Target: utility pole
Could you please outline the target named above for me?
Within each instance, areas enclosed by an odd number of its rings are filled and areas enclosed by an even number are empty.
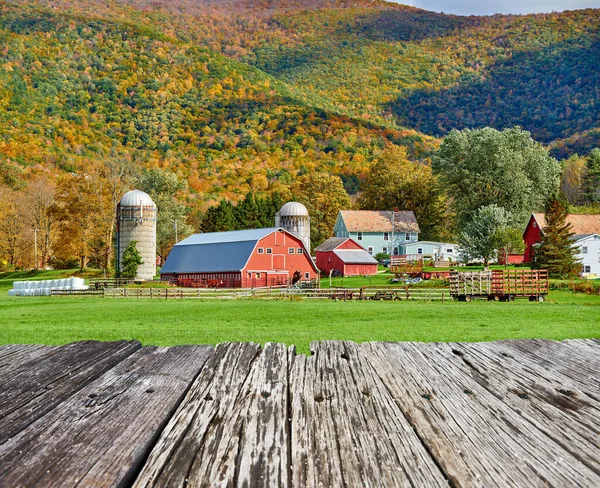
[[[178,242],[178,233],[177,220],[172,221],[174,222],[175,238],[177,244]]]
[[[41,230],[39,229],[32,229],[34,232],[34,251],[35,267],[36,271],[38,268],[38,261],[37,242],[37,232]]]

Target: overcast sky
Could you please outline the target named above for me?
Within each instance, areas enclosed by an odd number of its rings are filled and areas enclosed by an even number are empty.
[[[433,11],[466,15],[490,15],[496,13],[508,13],[519,14],[571,10],[587,8],[600,8],[600,0],[506,0],[502,1],[494,0],[408,0],[404,1],[398,0],[394,0],[400,3],[415,6],[424,9]]]

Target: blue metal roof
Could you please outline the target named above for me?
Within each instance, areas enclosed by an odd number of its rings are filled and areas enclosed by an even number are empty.
[[[238,242],[220,242],[200,244],[183,244],[183,241],[174,246],[169,254],[165,263],[160,272],[162,274],[181,273],[220,272],[239,271],[244,268],[256,244],[256,239]]]
[[[180,246],[206,244],[225,243],[234,242],[253,241],[255,242],[279,229],[276,227],[273,228],[256,229],[220,232],[195,234],[179,242],[175,247]]]

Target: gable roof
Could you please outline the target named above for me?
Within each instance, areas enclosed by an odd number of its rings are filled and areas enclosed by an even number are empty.
[[[335,255],[339,258],[346,264],[378,264],[377,260],[366,251],[362,250],[352,249],[340,249],[333,251]]]
[[[581,215],[571,214],[567,214],[566,221],[572,225],[571,233],[572,232],[577,235],[594,234],[600,234],[600,214]],[[543,213],[531,213],[538,225],[539,229],[543,231],[546,225],[545,219]]]
[[[322,243],[316,248],[314,250],[315,252],[320,251],[331,251],[335,249],[342,244],[350,239],[348,238],[331,237]]]
[[[238,272],[244,269],[259,240],[277,231],[285,232],[289,236],[297,239],[300,245],[304,246],[301,239],[280,227],[209,233],[195,234],[179,242],[173,247],[160,271],[161,274],[182,273],[225,272]],[[306,249],[304,253],[315,270],[317,269]]]
[[[392,232],[392,214],[394,214],[394,232],[420,232],[420,230],[413,211],[404,211],[394,212],[390,211],[350,210],[341,210],[340,215],[343,220],[348,232]]]
[[[600,238],[600,235],[598,234],[578,234],[571,236],[571,240],[575,242],[583,241],[595,236],[599,238]]]

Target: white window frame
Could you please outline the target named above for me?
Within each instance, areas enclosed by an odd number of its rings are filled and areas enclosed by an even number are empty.
[[[583,254],[587,254],[588,252],[588,248],[587,246],[583,246],[581,249],[581,253]]]
[[[368,253],[371,255],[373,255],[373,252],[374,250],[372,246],[369,246],[368,249]]]
[[[453,253],[453,249],[451,248],[447,248],[446,251],[448,253]]]
[[[309,272],[305,272],[305,278],[306,280],[310,279],[310,274]]]
[[[297,250],[296,254],[303,254],[303,248],[297,248]]]
[[[410,241],[411,239],[411,234],[409,233],[405,233],[405,239],[406,241]]]
[[[421,254],[422,256],[423,252],[423,248],[417,248],[417,254]]]
[[[387,254],[388,252],[388,248],[385,246],[382,247],[382,252]]]
[[[388,232],[384,232],[383,235],[383,239],[384,241],[388,241],[389,239],[389,234]]]
[[[591,265],[584,265],[583,268],[583,272],[586,273],[591,273]]]
[[[271,248],[266,248],[266,254],[273,254],[273,249]]]
[[[361,232],[357,232],[357,239],[358,241],[362,241],[363,239],[363,233]]]
[[[257,250],[257,254],[264,254],[264,248],[258,248]]]
[[[288,254],[293,255],[291,254],[295,254],[295,248],[288,248]]]

